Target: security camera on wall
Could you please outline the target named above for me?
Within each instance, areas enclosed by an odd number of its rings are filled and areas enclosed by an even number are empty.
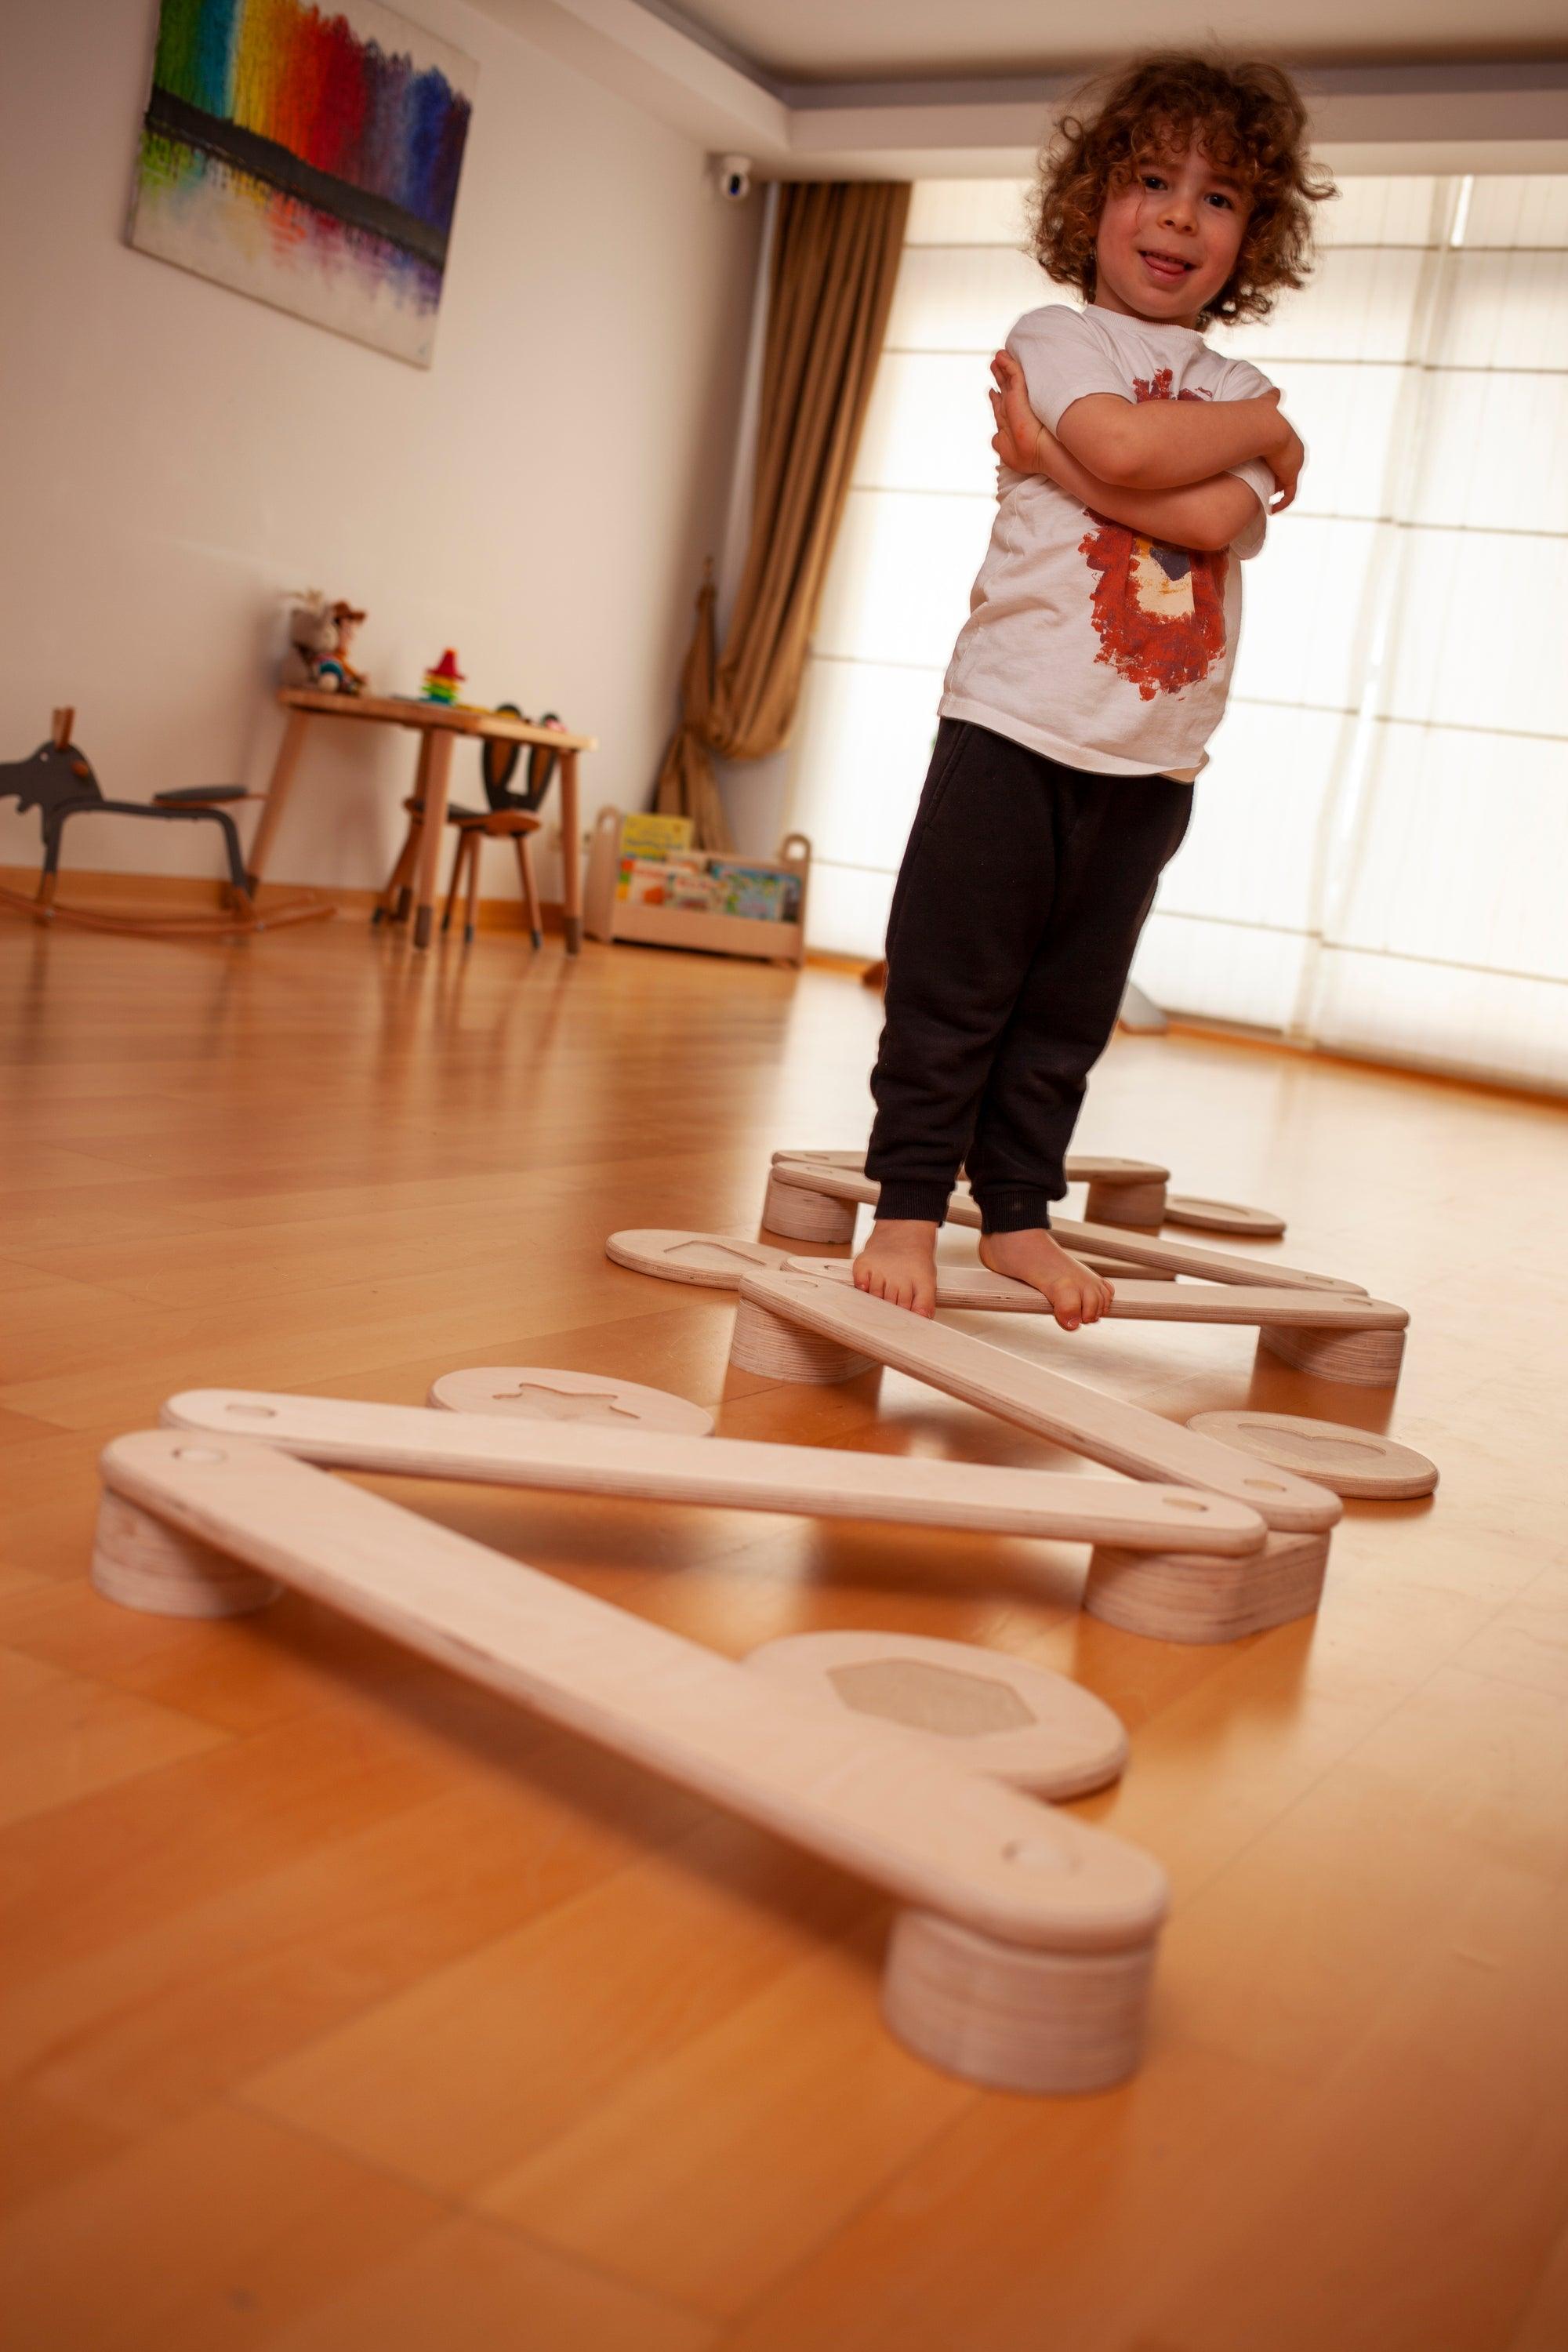
[[[727,202],[739,204],[745,201],[751,193],[752,164],[751,157],[738,154],[724,154],[714,159],[713,165],[714,184],[720,195]]]

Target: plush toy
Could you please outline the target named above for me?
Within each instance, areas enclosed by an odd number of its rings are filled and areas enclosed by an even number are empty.
[[[282,664],[281,679],[284,686],[353,695],[363,691],[367,676],[351,664],[347,656],[354,635],[367,615],[341,599],[330,604],[321,592],[310,589],[290,611],[289,625],[289,643]]]
[[[317,684],[323,689],[358,695],[367,685],[367,675],[352,666],[347,658],[355,635],[367,615],[341,599],[331,605],[330,618],[336,630],[336,646],[319,656]]]

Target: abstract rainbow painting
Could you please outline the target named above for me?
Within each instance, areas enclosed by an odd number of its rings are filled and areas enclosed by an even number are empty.
[[[477,71],[471,60],[372,0],[162,0],[153,79],[140,144],[130,237],[133,247],[418,365],[428,366]]]

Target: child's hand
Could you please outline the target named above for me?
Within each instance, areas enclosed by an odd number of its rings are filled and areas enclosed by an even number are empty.
[[[995,387],[989,395],[996,429],[991,446],[1004,465],[1016,472],[1050,474],[1058,446],[1029,404],[1022,370],[1005,349],[994,355],[991,370]]]

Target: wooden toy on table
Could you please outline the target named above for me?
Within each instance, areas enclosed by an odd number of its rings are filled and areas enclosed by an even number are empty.
[[[455,705],[458,698],[458,688],[466,681],[454,649],[447,647],[437,664],[426,671],[422,682],[422,698],[447,706]]]
[[[0,887],[0,902],[32,916],[35,920],[121,933],[193,939],[246,934],[333,914],[331,905],[310,893],[262,908],[258,905],[254,882],[247,871],[230,807],[256,798],[237,785],[178,788],[155,794],[149,803],[108,801],[89,761],[71,736],[75,710],[64,707],[52,712],[50,738],[25,760],[0,765],[0,798],[16,797],[22,814],[36,806],[40,813],[44,854],[37,891],[31,897]],[[66,824],[74,817],[103,813],[170,822],[209,822],[220,828],[229,873],[221,891],[224,904],[208,913],[183,914],[159,909],[88,908],[56,898]]]
[[[1300,1471],[1344,1497],[1384,1500],[1418,1498],[1434,1492],[1438,1483],[1437,1467],[1425,1455],[1378,1433],[1313,1418],[1243,1409],[1203,1412],[1190,1417],[1187,1425],[1275,1465]]]
[[[921,2056],[980,2083],[1023,2092],[1087,2091],[1121,2080],[1137,2067],[1157,1942],[1169,1901],[1164,1874],[1150,1855],[953,1761],[952,1746],[853,1711],[800,1704],[760,1672],[728,1661],[255,1440],[159,1430],[115,1440],[101,1457],[105,1493],[92,1562],[99,1591],[130,1607],[178,1615],[225,1615],[266,1606],[285,1583],[868,1880],[899,1903],[884,1979],[884,2013],[894,2032]]]
[[[624,1431],[660,1431],[688,1436],[710,1435],[714,1419],[705,1409],[673,1393],[640,1384],[550,1367],[468,1367],[439,1376],[429,1389],[427,1404],[448,1411],[549,1423],[575,1422]]]
[[[1264,1517],[1253,1502],[1237,1494],[1192,1493],[1186,1486],[1124,1485],[1056,1472],[1015,1469],[627,1428],[612,1437],[603,1424],[542,1423],[500,1416],[265,1391],[210,1390],[178,1393],[162,1410],[165,1423],[196,1436],[245,1435],[320,1465],[360,1471],[767,1512],[949,1527],[966,1530],[1153,1550],[1215,1550],[1238,1559],[1260,1553],[1265,1541]],[[1199,1460],[1229,1452],[1163,1423]],[[1258,1486],[1316,1496],[1321,1491],[1267,1473]],[[1239,1469],[1257,1475],[1258,1465],[1237,1454]],[[1335,1499],[1321,1494],[1321,1505],[1337,1517]]]

